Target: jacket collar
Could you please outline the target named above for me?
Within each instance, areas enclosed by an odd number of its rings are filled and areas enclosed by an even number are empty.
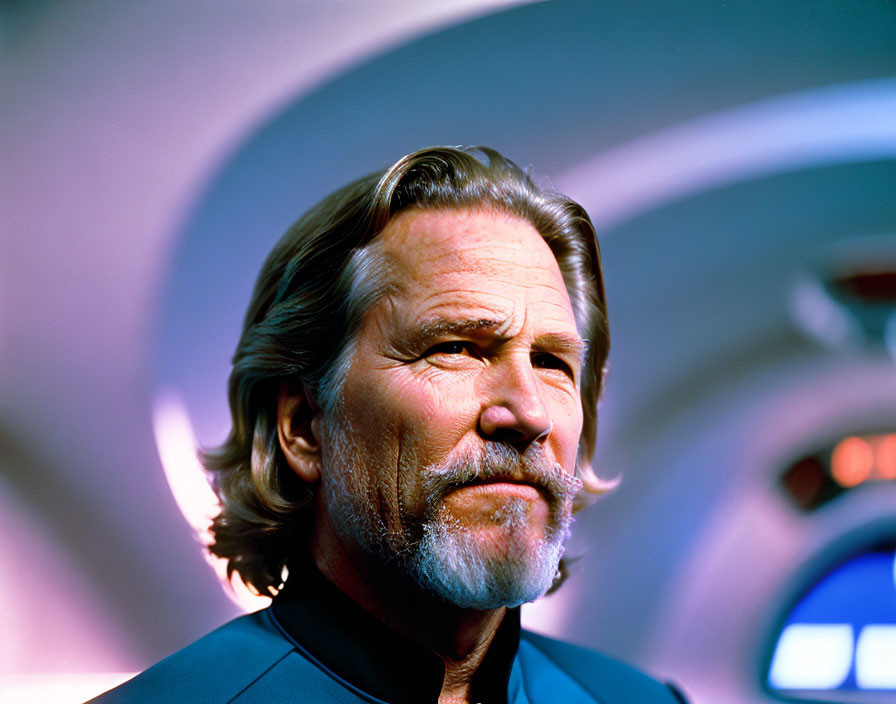
[[[407,638],[366,611],[326,579],[309,561],[298,569],[291,569],[287,584],[274,600],[271,609],[271,616],[297,648],[330,673],[365,693],[383,701],[398,704],[422,704],[437,702],[444,676],[444,666],[440,657]],[[487,704],[504,704],[507,700],[507,691],[510,674],[519,643],[520,625],[519,609],[509,609],[473,681],[473,700]]]

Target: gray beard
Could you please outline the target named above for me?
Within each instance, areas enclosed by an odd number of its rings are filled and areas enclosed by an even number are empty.
[[[487,442],[482,452],[425,467],[400,467],[401,472],[420,472],[425,508],[423,516],[408,525],[406,519],[399,534],[389,530],[371,497],[376,495],[368,484],[372,473],[355,471],[363,457],[338,409],[330,422],[322,490],[327,511],[336,529],[369,553],[394,566],[423,589],[458,607],[484,610],[516,606],[542,597],[555,581],[572,521],[571,510],[573,499],[583,485],[580,480],[547,461],[542,446],[531,445],[523,454],[508,444]],[[522,498],[510,498],[490,516],[491,522],[519,535],[521,540],[501,555],[479,549],[474,528],[451,516],[443,500],[452,491],[471,482],[501,477],[512,473],[540,487],[548,499],[549,521],[543,535],[534,542],[527,537],[530,504]]]

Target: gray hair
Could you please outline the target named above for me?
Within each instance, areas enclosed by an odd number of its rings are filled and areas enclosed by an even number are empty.
[[[280,449],[277,430],[277,398],[284,383],[306,393],[327,413],[339,395],[363,316],[385,291],[389,279],[375,239],[394,215],[409,208],[454,209],[485,209],[526,219],[541,234],[556,258],[570,297],[579,332],[588,345],[580,390],[584,422],[579,446],[578,473],[585,486],[575,502],[578,510],[611,485],[598,478],[590,468],[596,442],[597,408],[609,346],[605,296],[599,251],[593,226],[584,208],[565,196],[537,185],[530,175],[494,150],[482,147],[433,147],[409,154],[384,171],[360,179],[324,198],[287,231],[265,261],[256,284],[233,361],[228,389],[232,428],[223,446],[201,453],[222,507],[212,524],[212,553],[227,560],[229,576],[237,572],[245,583],[262,594],[273,595],[281,585],[283,567],[299,546],[306,546],[310,528],[307,509],[314,490],[289,469]]]

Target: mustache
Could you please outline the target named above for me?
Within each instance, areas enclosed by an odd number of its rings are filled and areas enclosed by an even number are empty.
[[[508,444],[491,442],[478,451],[469,451],[460,457],[448,458],[437,465],[431,466],[423,472],[421,482],[427,506],[436,506],[445,495],[458,488],[487,481],[506,479],[528,483],[540,488],[547,496],[550,507],[556,509],[573,500],[584,485],[580,479],[564,470],[560,464],[549,460],[543,446],[531,445],[523,452]]]

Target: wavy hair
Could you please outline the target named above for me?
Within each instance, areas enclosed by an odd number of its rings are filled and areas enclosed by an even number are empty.
[[[289,229],[267,257],[256,284],[235,353],[228,386],[232,428],[223,446],[201,453],[222,507],[212,523],[212,553],[227,560],[228,576],[238,573],[244,582],[259,593],[273,596],[281,586],[284,565],[310,538],[309,509],[314,487],[306,484],[287,466],[279,445],[277,429],[277,398],[284,383],[305,391],[327,414],[338,399],[363,316],[385,291],[387,277],[375,239],[394,215],[408,208],[485,209],[526,219],[541,234],[556,258],[568,291],[579,332],[588,345],[580,390],[584,422],[579,446],[578,473],[585,485],[576,502],[577,511],[612,485],[595,476],[590,466],[596,444],[597,408],[609,346],[605,296],[599,251],[592,222],[583,208],[566,196],[537,185],[529,174],[494,150],[482,147],[435,147],[409,154],[384,171],[360,179],[324,198]]]

